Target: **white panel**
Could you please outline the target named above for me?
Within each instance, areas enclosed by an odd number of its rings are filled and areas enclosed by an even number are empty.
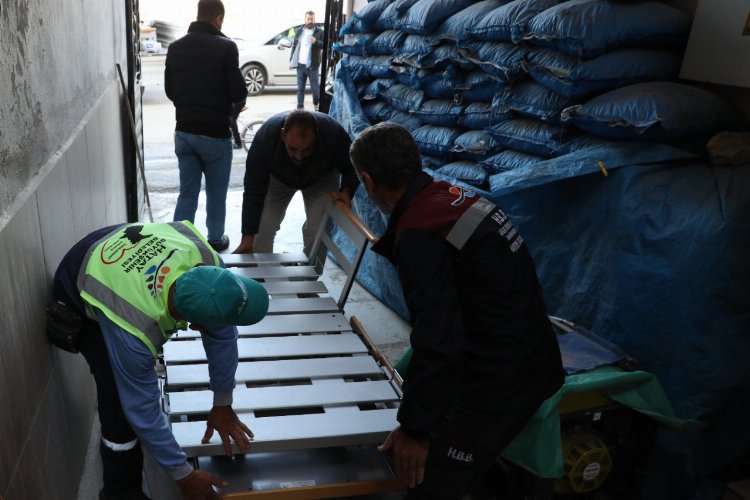
[[[222,259],[228,267],[237,266],[247,266],[261,264],[291,264],[295,263],[304,264],[308,264],[308,258],[300,251],[295,253],[262,253],[240,254],[222,254]]]
[[[746,0],[700,0],[697,7],[689,40],[687,46],[680,77],[687,79],[741,87],[750,87],[750,25],[750,2]]]
[[[311,314],[268,315],[261,321],[253,325],[237,327],[240,337],[279,335],[302,333],[318,333],[351,331],[351,326],[342,313],[313,313]],[[171,340],[192,339],[199,338],[201,334],[193,330],[179,331],[173,336]]]
[[[323,298],[274,298],[269,301],[269,305],[268,314],[290,314],[320,312],[339,312],[337,302],[328,296]]]
[[[250,453],[338,446],[344,446],[381,443],[398,423],[396,419],[397,408],[367,411],[337,412],[330,414],[321,414],[256,418],[248,414],[239,414],[240,419],[254,432]],[[178,443],[189,456],[224,455],[224,450],[217,432],[215,433],[208,444],[200,444],[206,429],[205,421],[172,423],[172,430]],[[238,452],[235,446],[234,451]]]
[[[237,343],[240,359],[255,359],[350,354],[366,353],[367,349],[361,339],[355,334],[341,334],[339,335],[318,335],[283,337],[253,338],[240,338]],[[177,363],[204,362],[206,358],[202,343],[197,340],[178,342],[169,342],[164,345],[164,359],[166,363]]]
[[[236,274],[253,279],[284,278],[289,279],[296,278],[317,279],[319,275],[312,266],[293,265],[287,266],[264,265],[253,267],[230,267],[229,269]]]
[[[339,382],[334,384],[281,386],[250,388],[238,388],[234,390],[232,407],[235,411],[282,410],[311,407],[348,405],[362,403],[379,403],[396,402],[399,398],[388,381]],[[173,392],[169,394],[169,412],[171,416],[180,415],[205,414],[212,408],[213,392],[209,390],[195,391]]]
[[[384,373],[372,357],[368,356],[352,356],[350,357],[338,357],[284,360],[243,362],[239,363],[235,375],[236,382],[240,384],[305,379],[315,379],[327,377],[369,377],[378,376]],[[209,378],[207,364],[192,365],[167,365],[167,384],[170,389],[177,387],[189,385],[199,385],[208,386]]]

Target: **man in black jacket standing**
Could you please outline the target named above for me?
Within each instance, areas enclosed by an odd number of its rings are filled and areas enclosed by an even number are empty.
[[[316,111],[318,110],[320,89],[319,88],[319,71],[321,60],[321,52],[323,41],[323,31],[315,25],[315,15],[313,11],[306,11],[305,16],[305,24],[297,30],[293,44],[290,59],[290,69],[297,69],[297,109],[303,109],[306,80],[309,79],[313,102]]]
[[[397,417],[401,427],[394,429],[379,450],[390,453],[395,471],[409,488],[407,499],[461,500],[526,423],[542,402],[561,388],[564,376],[559,348],[549,321],[533,261],[523,240],[507,216],[493,203],[468,190],[439,181],[422,172],[418,147],[409,133],[399,125],[387,122],[365,129],[353,143],[350,153],[355,168],[370,197],[382,212],[391,213],[386,232],[372,248],[396,266],[410,315],[412,356],[404,377],[403,394]]]
[[[236,44],[221,32],[225,11],[222,0],[199,0],[197,20],[190,24],[187,34],[169,46],[166,60],[165,75],[165,89],[167,97],[174,102],[176,111],[175,152],[178,158],[180,174],[180,192],[175,209],[173,220],[194,222],[203,174],[206,180],[206,221],[208,243],[217,251],[222,251],[229,247],[229,239],[225,234],[226,198],[232,162],[232,137],[230,127],[233,115],[233,104],[243,102],[247,95],[247,90],[239,68],[238,50]]]

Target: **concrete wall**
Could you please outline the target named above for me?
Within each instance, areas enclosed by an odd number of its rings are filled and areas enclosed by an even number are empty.
[[[94,387],[83,357],[58,351],[48,344],[44,332],[44,312],[49,284],[58,262],[71,245],[90,230],[115,221],[125,221],[124,152],[127,124],[115,66],[119,62],[126,73],[126,6],[121,0],[3,0],[0,4],[0,196],[0,322],[0,495],[4,500],[75,499],[95,407]]]

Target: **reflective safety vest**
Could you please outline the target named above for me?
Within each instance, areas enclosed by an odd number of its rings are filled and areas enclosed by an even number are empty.
[[[178,277],[198,264],[219,265],[218,256],[190,222],[183,222],[143,224],[137,223],[124,225],[107,235],[90,247],[78,276],[78,288],[83,299],[87,304],[99,310],[118,326],[140,339],[156,358],[159,349],[177,329],[185,328],[185,322],[178,322],[169,314],[168,301],[169,289]]]

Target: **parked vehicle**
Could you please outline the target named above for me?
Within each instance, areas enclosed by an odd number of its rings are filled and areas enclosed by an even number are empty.
[[[290,53],[296,31],[301,28],[301,23],[286,28],[271,35],[258,37],[254,40],[234,39],[238,46],[239,52],[239,64],[250,96],[260,95],[267,86],[296,86],[296,70],[289,68]],[[324,29],[323,23],[317,23],[318,27]]]

